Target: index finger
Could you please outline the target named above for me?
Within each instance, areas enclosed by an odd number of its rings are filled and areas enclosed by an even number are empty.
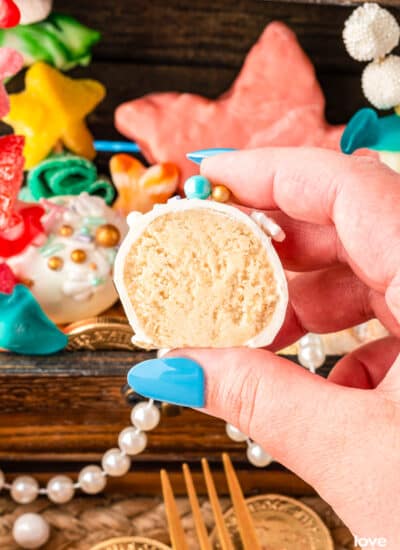
[[[368,285],[378,291],[386,294],[386,300],[396,318],[400,319],[400,176],[373,158],[357,156],[352,157],[328,150],[312,148],[265,148],[223,154],[204,160],[201,165],[201,173],[211,180],[228,186],[240,203],[257,208],[281,210],[293,218],[322,225],[334,225],[341,245],[338,249],[338,261],[347,261],[355,273]]]

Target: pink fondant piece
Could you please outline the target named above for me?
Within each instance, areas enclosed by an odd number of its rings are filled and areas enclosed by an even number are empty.
[[[210,100],[197,95],[173,93],[156,93],[123,104],[117,108],[115,116],[116,128],[123,134],[138,143],[148,160],[153,163],[172,161],[180,167],[184,180],[199,169],[185,158],[186,153],[202,149],[216,147],[251,148],[265,146],[315,146],[338,149],[344,126],[329,126],[324,117],[325,101],[312,64],[300,47],[293,32],[281,23],[275,22],[268,25],[258,41],[250,51],[238,76],[231,88],[216,100]]]
[[[3,80],[14,75],[16,73],[23,67],[23,58],[21,54],[11,48],[0,48],[0,118],[4,117],[9,112],[9,101],[7,93],[3,84],[2,85]]]

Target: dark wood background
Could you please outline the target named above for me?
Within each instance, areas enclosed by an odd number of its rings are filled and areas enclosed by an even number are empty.
[[[363,65],[352,61],[346,53],[341,40],[342,27],[352,8],[348,6],[288,3],[257,0],[191,0],[103,0],[99,1],[55,0],[55,9],[73,15],[83,22],[102,31],[103,39],[95,49],[93,62],[89,67],[73,70],[72,75],[100,79],[107,87],[108,97],[90,118],[90,125],[97,138],[116,138],[118,134],[113,127],[113,111],[119,103],[149,92],[177,90],[200,93],[215,98],[230,85],[238,71],[248,50],[269,22],[276,19],[286,22],[297,34],[301,44],[314,63],[327,100],[327,119],[333,123],[345,122],[365,102],[361,93],[360,76]],[[118,431],[129,423],[129,412],[120,391],[130,366],[141,358],[129,353],[107,353],[73,352],[46,358],[17,357],[7,354],[0,354],[0,459],[7,471],[42,471],[45,477],[50,470],[76,470],[83,462],[98,460],[104,450],[115,445]],[[136,491],[145,484],[142,472],[157,470],[161,464],[178,465],[182,458],[195,462],[204,454],[217,461],[221,450],[228,450],[245,469],[244,446],[230,442],[225,435],[223,422],[186,410],[181,416],[163,419],[160,428],[150,435],[150,447],[138,460],[131,475]],[[287,487],[288,492],[304,492],[308,489],[298,480],[289,479]],[[271,489],[285,472],[261,478]],[[22,77],[11,83],[13,90],[21,87]]]

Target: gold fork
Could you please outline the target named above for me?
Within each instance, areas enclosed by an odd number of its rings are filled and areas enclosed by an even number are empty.
[[[235,512],[240,535],[245,550],[261,550],[261,546],[258,540],[252,519],[248,509],[236,474],[228,454],[222,454],[223,463],[229,491]],[[166,471],[161,470],[161,481],[166,512],[173,550],[189,550],[186,540],[169,477]],[[207,460],[203,457],[202,462],[203,473],[220,543],[222,550],[235,550],[224,520],[214,481]],[[201,550],[212,550],[212,548],[202,516],[198,499],[191,472],[188,465],[184,464],[182,468],[196,531]]]

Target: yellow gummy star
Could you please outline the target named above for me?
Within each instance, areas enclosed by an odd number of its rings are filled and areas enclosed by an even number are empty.
[[[25,91],[10,95],[10,112],[3,120],[13,127],[16,134],[25,136],[25,145],[24,154],[26,161],[26,168],[30,169],[47,157],[57,144],[61,141],[67,149],[78,155],[91,159],[96,155],[93,145],[93,138],[85,123],[85,118],[105,96],[105,87],[97,81],[85,79],[74,79],[67,77],[54,68],[42,62],[37,62],[28,69],[25,78]]]

